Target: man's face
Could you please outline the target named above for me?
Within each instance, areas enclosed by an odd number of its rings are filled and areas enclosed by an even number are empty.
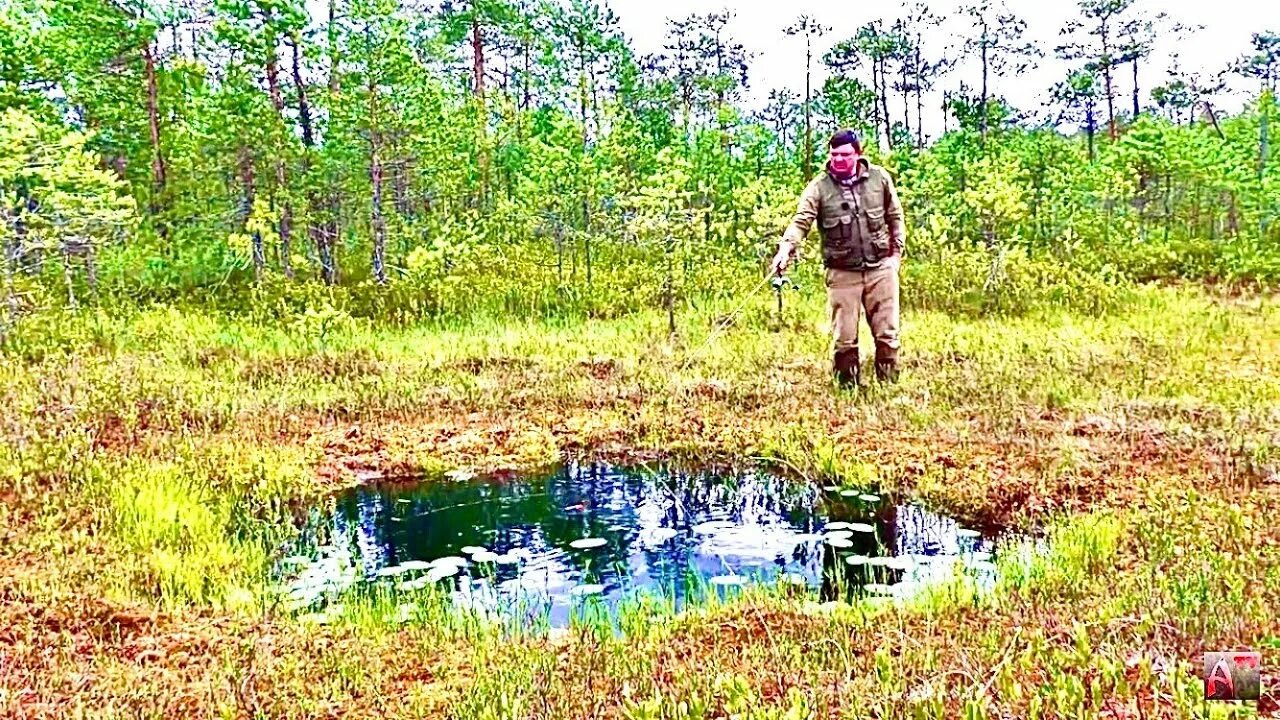
[[[841,174],[848,174],[852,172],[857,162],[859,155],[852,144],[844,144],[830,149],[829,160],[832,171]]]

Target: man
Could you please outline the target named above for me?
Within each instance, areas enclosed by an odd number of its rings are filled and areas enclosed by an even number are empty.
[[[899,341],[899,268],[906,237],[903,213],[892,178],[884,168],[869,163],[862,155],[860,140],[854,131],[846,129],[832,135],[826,171],[809,183],[800,200],[799,209],[781,240],[771,267],[773,273],[784,272],[796,249],[806,237],[815,220],[819,221],[834,341],[833,371],[841,386],[858,386],[860,371],[858,337],[860,317],[864,308],[875,342],[875,370],[878,380],[892,382],[897,376]]]

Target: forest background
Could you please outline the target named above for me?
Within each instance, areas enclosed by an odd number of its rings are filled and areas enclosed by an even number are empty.
[[[1156,67],[1153,54],[1193,40],[1197,30],[1131,0],[1084,0],[1053,48],[1027,43],[1027,22],[998,2],[983,0],[943,19],[919,3],[859,27],[831,28],[806,15],[777,33],[801,39],[809,72],[826,67],[821,87],[807,79],[803,96],[779,88],[755,111],[743,103],[754,53],[734,39],[735,13],[728,11],[669,19],[662,52],[639,56],[607,5],[590,1],[466,0],[431,6],[409,0],[178,0],[3,0],[0,6],[0,230],[4,252],[0,337],[42,309],[91,303],[179,302],[280,319],[309,314],[320,324],[361,316],[408,323],[422,317],[485,314],[613,316],[644,307],[685,308],[706,299],[740,298],[754,286],[806,180],[821,169],[828,131],[849,124],[864,133],[870,156],[895,174],[910,218],[906,303],[973,313],[1014,312],[1066,304],[1093,311],[1111,307],[1134,282],[1187,278],[1240,285],[1280,280],[1279,176],[1269,135],[1280,63],[1280,34],[1257,32],[1248,47],[1224,48],[1218,68]],[[1013,108],[1002,95],[1029,67],[1052,58],[1069,69],[1041,108]],[[1250,88],[1233,115],[1218,109],[1229,83]],[[946,44],[926,42],[943,20],[956,31]],[[980,69],[975,87],[957,79],[960,64]]]

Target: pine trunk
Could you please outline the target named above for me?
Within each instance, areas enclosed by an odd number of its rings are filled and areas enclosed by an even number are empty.
[[[73,310],[79,307],[77,298],[75,292],[74,276],[72,266],[72,253],[68,248],[68,242],[75,242],[75,238],[68,241],[64,241],[62,251],[62,266],[64,285],[66,289],[68,306]]]
[[[1139,58],[1135,57],[1132,61],[1133,92],[1132,93],[1133,117],[1135,121],[1140,114],[1140,100],[1139,77]]]
[[[804,175],[803,180],[807,182],[813,175],[813,164],[814,147],[812,137],[811,106],[811,37],[806,33],[806,64],[805,107],[805,131],[804,154],[802,166]]]
[[[1118,134],[1115,119],[1113,77],[1108,38],[1104,27],[1102,31],[1102,38],[1104,82],[1108,113],[1108,130],[1109,138],[1113,142],[1118,138]]]
[[[302,159],[302,179],[307,188],[306,199],[308,221],[307,234],[316,251],[321,263],[322,275],[327,282],[329,277],[325,248],[326,235],[323,227],[319,221],[320,209],[316,190],[310,178],[313,160],[315,141],[311,110],[301,72],[300,34],[295,32],[291,38],[292,50],[292,77],[297,95],[298,115],[302,133],[303,150]]]
[[[321,264],[322,278],[326,284],[333,285],[337,283],[339,275],[336,253],[336,248],[338,233],[338,220],[335,209],[338,205],[337,197],[330,195],[327,199],[326,205],[330,214],[316,229],[317,247]]]
[[[576,50],[579,62],[579,106],[581,126],[581,155],[579,169],[582,185],[581,205],[582,209],[583,246],[586,283],[589,288],[592,283],[591,237],[591,211],[590,192],[591,174],[588,168],[589,142],[590,142],[587,107],[588,97],[591,93],[590,80],[588,76],[585,41],[580,31],[576,36]]]
[[[909,113],[910,108],[909,79],[909,68],[905,59],[902,64],[901,73],[902,88],[901,86],[904,115],[904,126],[905,132],[909,144],[912,134]]]
[[[474,91],[475,96],[483,98],[485,91],[485,62],[483,44],[483,30],[478,18],[472,20],[472,36],[471,41],[473,56],[473,69]]]
[[[300,35],[296,31],[292,38],[292,77],[297,95],[297,100],[299,119],[302,132],[302,141],[305,147],[310,148],[314,147],[315,143],[312,116],[305,85],[301,73],[301,64]]]
[[[375,280],[381,285],[386,283],[387,279],[385,263],[385,220],[383,212],[383,167],[381,163],[379,141],[376,133],[371,133],[370,150],[370,175],[372,190],[371,226],[373,237],[373,268]]]
[[[523,111],[529,108],[531,99],[530,88],[531,66],[531,51],[530,47],[531,43],[526,39],[523,44],[523,49],[524,71],[521,81],[522,87],[520,109]]]
[[[879,78],[878,65],[874,57],[871,63],[873,94],[875,96],[873,102],[873,121],[878,135],[881,131],[883,126],[880,99],[880,82]]]
[[[885,147],[892,149],[892,125],[889,111],[887,77],[887,59],[883,56],[879,58],[880,66],[881,88],[881,102],[885,126]]]
[[[328,89],[330,96],[329,108],[331,112],[334,105],[334,100],[339,88],[339,78],[340,52],[338,38],[338,30],[336,12],[336,0],[328,0],[328,17],[327,32],[329,47],[329,56],[330,62],[328,84]]]
[[[336,248],[339,231],[339,198],[330,187],[325,195],[323,228],[317,234],[318,248],[324,281],[330,285],[336,284],[339,277]],[[336,11],[336,0],[329,0],[327,34],[329,46],[328,51],[330,62],[328,84],[328,107],[330,111],[337,105],[337,97],[340,87],[339,71],[340,57]]]
[[[984,28],[984,35],[982,40],[981,53],[982,79],[980,113],[979,119],[980,123],[980,135],[983,143],[985,144],[988,130],[988,115],[989,70],[988,49],[988,44]]]
[[[248,230],[248,224],[253,212],[253,207],[255,199],[255,178],[252,155],[247,147],[241,147],[239,151],[239,167],[242,189],[241,212],[242,227]],[[261,281],[265,266],[265,256],[261,234],[255,231],[252,235],[252,259],[254,268],[255,280]]]
[[[915,68],[915,76],[916,82],[915,86],[917,117],[917,147],[923,150],[925,143],[923,128],[923,99],[922,95],[923,77],[922,59],[920,45],[922,38],[918,38],[916,47]]]
[[[1089,159],[1091,163],[1094,162],[1096,155],[1095,144],[1096,126],[1094,106],[1091,102],[1086,108],[1086,121],[1085,123],[1088,147]]]
[[[159,213],[163,206],[163,197],[167,182],[167,170],[161,142],[161,133],[159,116],[158,83],[152,46],[149,40],[143,47],[144,70],[147,87],[147,111],[149,131],[153,158],[152,168],[153,174],[153,183],[150,212],[153,217]]]
[[[287,172],[284,159],[284,147],[277,149],[277,157],[275,163],[275,196],[284,198],[281,203],[279,228],[280,242],[281,268],[286,278],[293,279],[293,271],[291,260],[292,208],[287,196]],[[282,128],[286,123],[283,100],[279,84],[279,73],[278,60],[273,47],[265,65],[270,98]]]
[[[377,86],[371,74],[368,89],[369,101],[369,116],[370,172],[372,203],[371,212],[371,227],[373,238],[373,251],[372,260],[374,277],[378,284],[384,285],[387,280],[385,261],[385,220],[383,212],[383,194],[384,174],[381,155],[382,150],[380,133],[378,129],[377,99]]]

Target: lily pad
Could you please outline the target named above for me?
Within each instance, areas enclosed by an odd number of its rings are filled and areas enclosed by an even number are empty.
[[[878,503],[882,499],[878,495],[866,493],[859,495],[859,499],[865,502],[872,503]]]
[[[911,557],[903,556],[888,557],[883,566],[896,570],[909,571],[914,567],[914,562]]]
[[[836,530],[832,531],[828,531],[825,535],[825,539],[834,539],[838,538],[847,539],[852,539],[854,533],[849,530]]]
[[[410,571],[423,571],[428,570],[433,566],[432,562],[419,560],[412,560],[401,563],[400,567]]]
[[[600,594],[604,592],[605,586],[601,584],[582,584],[574,587],[570,589],[570,595],[576,597]]]
[[[460,570],[460,566],[451,564],[433,567],[422,579],[426,580],[431,583],[457,575]]]
[[[846,563],[852,566],[864,566],[868,564],[869,558],[863,555],[850,555],[845,560]]]
[[[876,530],[874,526],[866,523],[851,523],[849,529],[854,532],[861,533],[874,533]]]
[[[482,546],[466,546],[461,548],[461,552],[466,555],[473,555],[480,553],[489,552],[488,549]]]
[[[883,556],[871,558],[868,562],[868,565],[884,567],[889,569],[905,571],[911,570],[914,566],[914,562],[910,557],[904,556]]]
[[[839,530],[847,530],[851,529],[851,522],[836,521],[834,522],[830,522],[825,525],[823,529],[826,531]]]
[[[965,528],[959,528],[956,532],[957,536],[961,538],[970,538],[975,539],[981,537],[981,532],[977,530]]]
[[[588,549],[600,547],[605,545],[609,542],[603,538],[583,538],[571,542],[570,547],[577,549]]]
[[[430,562],[432,568],[439,568],[449,566],[462,567],[467,565],[469,561],[467,559],[457,556],[445,556],[447,557],[438,558]]]
[[[428,575],[400,583],[396,587],[403,592],[412,592],[424,589],[435,582],[430,572]]]
[[[473,554],[472,560],[477,563],[482,563],[497,562],[500,557],[499,555],[490,551],[486,551]]]
[[[641,539],[653,543],[662,543],[675,537],[678,535],[678,531],[672,528],[658,527],[646,531],[641,534]]]
[[[848,497],[854,497],[859,495],[858,491],[853,489],[846,489],[841,491],[841,496]]]
[[[853,542],[849,538],[839,537],[826,537],[826,543],[834,548],[841,549],[849,548],[853,546]]]
[[[832,493],[841,491],[839,487],[834,485],[823,486],[823,490],[826,492],[830,492]]]

